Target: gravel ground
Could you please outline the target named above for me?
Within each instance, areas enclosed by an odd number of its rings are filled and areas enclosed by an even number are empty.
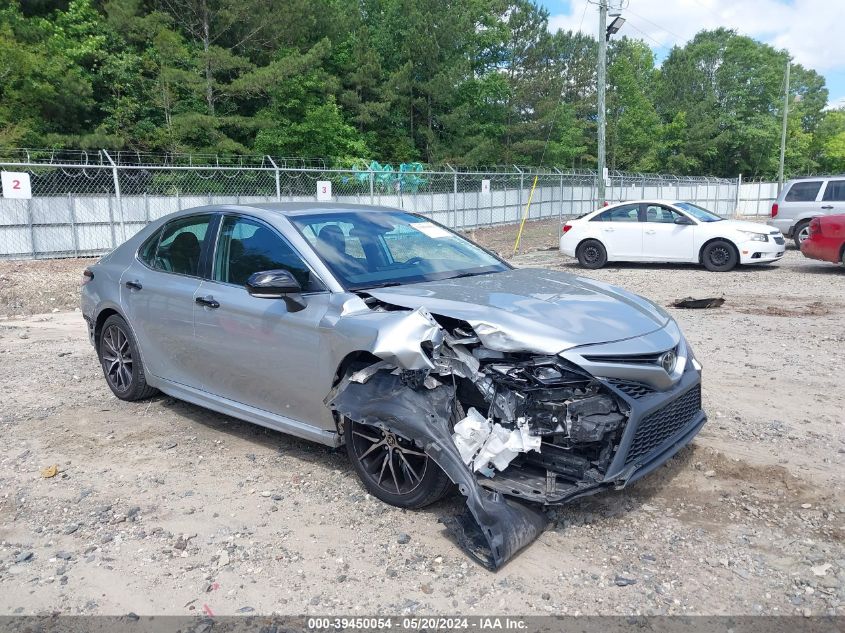
[[[82,260],[0,264],[0,334],[0,429],[8,446],[0,455],[0,613],[126,614],[267,613],[292,614],[452,613],[477,614],[842,614],[845,609],[845,433],[845,393],[841,378],[845,289],[843,268],[811,261],[791,249],[779,265],[716,275],[692,266],[624,265],[589,273],[665,304],[684,296],[725,296],[723,308],[703,311],[669,310],[679,321],[705,367],[704,398],[710,420],[694,443],[654,474],[625,490],[584,499],[553,511],[549,530],[495,574],[468,560],[451,542],[443,522],[463,509],[456,495],[420,512],[406,512],[382,504],[363,492],[343,454],[161,396],[137,404],[118,401],[108,392],[75,305]],[[578,271],[571,261],[550,250],[517,255],[516,264]],[[530,225],[529,249],[555,244],[557,223]],[[476,237],[498,251],[512,247],[515,229],[476,232]]]

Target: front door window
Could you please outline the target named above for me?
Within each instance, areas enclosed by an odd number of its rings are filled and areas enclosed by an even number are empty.
[[[235,216],[228,216],[224,219],[216,252],[213,274],[213,280],[243,286],[251,275],[257,272],[284,269],[292,273],[304,290],[314,290],[319,281],[311,278],[310,271],[299,256],[287,242],[271,228],[259,222],[247,218]]]

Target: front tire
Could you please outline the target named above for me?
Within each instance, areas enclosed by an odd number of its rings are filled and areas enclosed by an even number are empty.
[[[373,426],[356,423],[346,419],[345,424],[346,445],[348,455],[354,469],[368,492],[385,503],[401,508],[416,509],[430,505],[443,497],[451,486],[451,481],[435,462],[411,441]]]
[[[602,243],[594,239],[588,239],[579,245],[576,254],[579,264],[583,267],[589,269],[598,269],[603,267],[607,262],[607,253],[605,248]]]
[[[98,355],[108,385],[117,398],[127,401],[135,401],[147,398],[155,394],[158,390],[147,385],[138,347],[130,328],[124,319],[117,315],[112,315],[103,324],[99,338]]]
[[[800,222],[794,227],[793,234],[794,244],[799,251],[801,247],[801,243],[809,237],[809,221],[804,221]]]
[[[726,272],[732,270],[738,264],[739,258],[738,253],[733,244],[725,240],[716,240],[706,245],[702,253],[702,262],[707,270],[715,272]]]

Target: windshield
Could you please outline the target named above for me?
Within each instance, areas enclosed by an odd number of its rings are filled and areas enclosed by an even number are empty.
[[[511,268],[478,246],[445,228],[422,217],[405,212],[373,211],[345,212],[290,216],[291,220],[338,279],[347,289],[354,290],[452,278],[505,271]]]
[[[679,207],[691,215],[696,219],[702,222],[714,222],[724,220],[724,218],[715,214],[704,208],[693,203],[681,201],[682,202],[674,202],[675,206]]]

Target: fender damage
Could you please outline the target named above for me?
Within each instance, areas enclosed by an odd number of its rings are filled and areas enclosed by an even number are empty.
[[[431,315],[425,308],[399,309],[369,297],[367,304],[376,311],[396,311],[391,327],[384,329],[372,352],[383,361],[348,373],[326,397],[326,404],[339,415],[359,423],[376,426],[414,441],[450,477],[465,498],[470,518],[464,516],[463,533],[456,536],[468,554],[489,568],[497,569],[540,534],[547,526],[542,504],[555,504],[606,487],[605,475],[627,419],[626,403],[587,373],[562,358],[514,351],[514,342],[504,333],[485,332],[486,345],[469,323]]]

